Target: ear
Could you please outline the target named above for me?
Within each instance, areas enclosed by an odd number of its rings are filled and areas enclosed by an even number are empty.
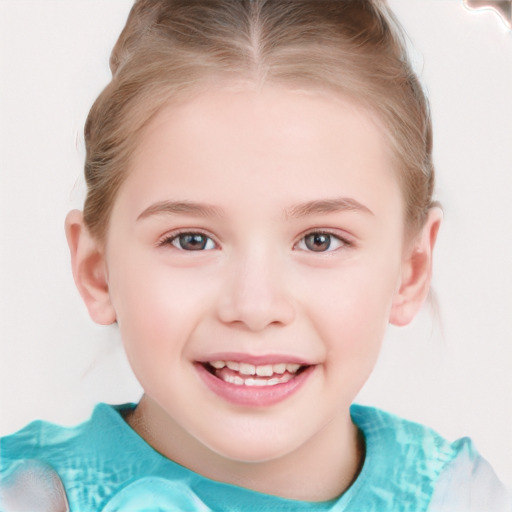
[[[398,326],[404,326],[411,322],[423,304],[429,292],[432,273],[433,250],[442,218],[442,212],[440,208],[434,207],[429,212],[428,217],[421,231],[405,250],[402,266],[400,286],[394,297],[389,322]]]
[[[116,314],[110,300],[107,270],[103,245],[90,234],[88,229],[84,222],[82,212],[75,210],[68,212],[65,223],[66,236],[71,255],[72,271],[76,285],[83,299],[91,317],[97,324],[108,325],[116,322]]]

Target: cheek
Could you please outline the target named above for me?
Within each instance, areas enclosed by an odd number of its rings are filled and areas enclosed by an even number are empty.
[[[314,311],[310,316],[315,321],[315,328],[327,342],[326,347],[328,351],[327,361],[336,364],[353,362],[356,366],[368,364],[371,371],[388,324],[392,303],[399,278],[400,262],[398,258],[388,260],[384,263],[376,259],[370,261],[362,259],[336,272],[329,273],[319,284],[317,296],[310,304]]]
[[[115,308],[123,340],[128,350],[143,350],[146,346],[158,347],[169,352],[175,350],[193,329],[208,308],[212,300],[212,289],[208,286],[209,280],[203,278],[193,271],[174,268],[156,261],[146,262],[143,255],[137,255],[134,251],[117,264],[109,279],[109,284],[112,302]]]
[[[382,301],[375,300],[375,295],[370,292],[366,294],[361,291],[330,306],[330,310],[324,310],[324,321],[318,330],[326,341],[325,374],[330,383],[328,387],[334,392],[335,396],[348,397],[351,402],[370,376],[379,356],[388,321],[388,307],[383,305]]]
[[[205,303],[199,292],[200,288],[184,276],[182,272],[174,272],[154,266],[147,266],[142,270],[135,271],[123,265],[116,270],[117,279],[113,281],[114,304],[117,312],[120,332],[125,351],[133,371],[140,383],[147,392],[158,394],[160,387],[159,383],[168,382],[171,374],[178,380],[183,379],[182,371],[187,365],[180,364],[189,359],[190,341],[201,319],[201,315],[205,308],[198,305]]]

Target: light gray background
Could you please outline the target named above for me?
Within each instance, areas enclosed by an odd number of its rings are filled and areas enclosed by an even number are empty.
[[[430,95],[435,127],[435,158],[438,175],[438,197],[444,205],[445,218],[437,248],[434,283],[440,314],[434,317],[427,308],[410,327],[390,330],[378,367],[358,399],[432,426],[449,438],[470,435],[504,481],[512,486],[512,88],[512,35],[493,12],[476,13],[467,11],[460,0],[389,0],[415,44],[414,59]],[[62,222],[68,209],[81,206],[84,190],[81,177],[83,157],[82,126],[92,101],[109,79],[108,54],[122,27],[132,0],[0,0],[0,434],[10,433],[36,417],[71,425],[87,418],[95,402],[137,401],[140,391],[126,363],[115,328],[97,327],[90,321],[72,281]]]

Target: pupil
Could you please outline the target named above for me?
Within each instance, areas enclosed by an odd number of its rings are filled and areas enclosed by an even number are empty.
[[[207,242],[207,238],[200,234],[185,234],[180,236],[180,244],[183,249],[190,250],[203,250],[205,247]]]
[[[330,235],[326,234],[316,233],[315,234],[311,234],[306,237],[305,241],[306,245],[310,250],[318,252],[323,251],[329,249],[331,240],[330,239]]]

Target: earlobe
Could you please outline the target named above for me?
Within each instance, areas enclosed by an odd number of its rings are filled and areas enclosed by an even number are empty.
[[[70,251],[73,276],[77,287],[85,303],[91,317],[97,324],[108,325],[116,322],[116,314],[110,299],[108,284],[107,271],[104,253],[102,246],[90,233],[83,220],[82,212],[73,209],[66,217],[65,228],[67,241]]]
[[[390,315],[390,323],[399,326],[404,326],[411,322],[423,304],[429,292],[432,272],[433,251],[442,218],[442,210],[436,207],[430,210],[427,219],[421,231],[410,246],[408,247],[403,259],[400,286],[395,295]]]

